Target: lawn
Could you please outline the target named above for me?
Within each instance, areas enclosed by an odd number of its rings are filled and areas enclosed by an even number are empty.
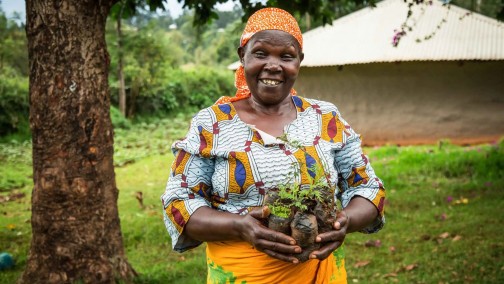
[[[386,214],[387,224],[381,232],[370,236],[358,233],[348,235],[345,246],[349,283],[504,283],[504,229],[502,222],[504,203],[504,143],[464,147],[442,143],[438,145],[409,147],[388,146],[365,149],[378,175],[384,180],[387,194]],[[176,123],[145,124],[129,130],[116,130],[116,180],[120,191],[119,204],[122,231],[128,259],[139,274],[136,283],[204,283],[206,275],[204,247],[181,254],[171,252],[170,240],[164,227],[160,200],[173,158],[169,150],[170,142],[184,134],[185,123],[181,120]],[[14,283],[21,273],[26,262],[30,239],[30,197],[31,187],[30,148],[29,143],[13,143],[0,143],[0,251],[7,251],[16,258],[16,266],[12,269],[0,271],[0,283]],[[135,197],[142,191],[143,208]]]

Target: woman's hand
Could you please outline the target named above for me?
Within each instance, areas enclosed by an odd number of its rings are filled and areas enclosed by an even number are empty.
[[[295,244],[295,240],[291,237],[279,232],[269,229],[260,222],[269,216],[269,211],[268,207],[263,207],[261,208],[257,208],[252,210],[237,223],[237,230],[239,231],[241,238],[251,244],[255,249],[264,253],[274,258],[291,263],[297,263],[300,261],[290,254],[301,253],[301,248]]]
[[[310,254],[310,259],[315,259],[323,260],[327,258],[332,252],[342,245],[348,231],[348,228],[350,224],[350,220],[348,216],[345,211],[339,211],[336,217],[336,220],[333,226],[333,230],[332,231],[320,234],[316,238],[316,242],[323,243],[325,244],[318,249]]]

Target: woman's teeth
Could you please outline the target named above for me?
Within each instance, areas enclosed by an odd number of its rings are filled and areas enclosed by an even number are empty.
[[[270,86],[275,86],[279,84],[280,82],[281,81],[266,79],[261,79],[263,80],[259,80],[263,83]]]

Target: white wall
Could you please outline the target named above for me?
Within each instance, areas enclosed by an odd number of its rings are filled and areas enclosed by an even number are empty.
[[[362,134],[364,143],[369,145],[389,143],[400,144],[434,143],[441,139],[449,139],[456,143],[491,142],[504,135],[504,61],[492,62],[413,62],[348,65],[341,68],[335,67],[302,67],[295,88],[301,96],[331,101],[337,105],[342,115],[358,133]]]

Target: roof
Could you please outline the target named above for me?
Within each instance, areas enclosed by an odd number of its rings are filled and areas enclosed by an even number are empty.
[[[328,66],[382,62],[417,61],[491,60],[504,60],[504,23],[453,5],[448,9],[439,1],[434,0],[431,5],[414,5],[412,18],[407,22],[415,27],[402,38],[396,48],[391,44],[396,30],[400,29],[408,11],[406,3],[402,0],[385,0],[378,3],[374,8],[368,7],[333,21],[332,25],[328,25],[311,30],[303,34],[305,56],[301,66],[313,67],[318,66]],[[434,32],[434,36],[428,40],[417,41]],[[230,65],[229,69],[235,69],[239,66],[239,62]],[[440,29],[435,28],[441,24]],[[446,22],[442,21],[446,16]]]

